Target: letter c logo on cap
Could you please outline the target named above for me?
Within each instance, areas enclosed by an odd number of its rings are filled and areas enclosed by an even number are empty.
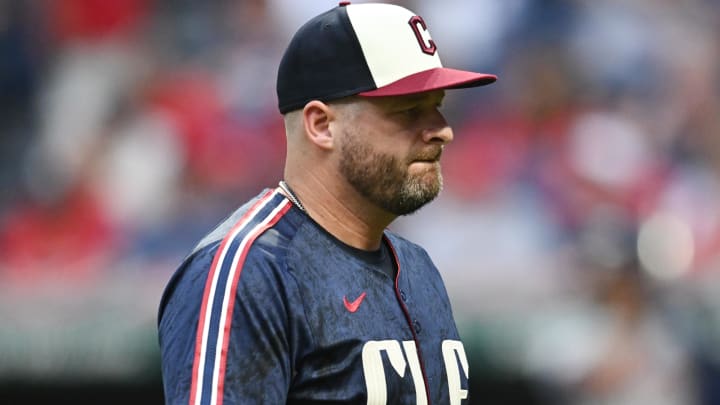
[[[434,55],[437,50],[437,46],[431,38],[427,29],[426,23],[424,21],[421,16],[414,16],[409,20],[409,24],[413,31],[423,52],[429,55]]]

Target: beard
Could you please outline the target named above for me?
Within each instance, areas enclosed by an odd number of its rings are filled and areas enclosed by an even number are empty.
[[[345,135],[345,141],[341,147],[340,173],[355,189],[358,193],[374,204],[391,213],[399,216],[413,213],[436,197],[442,189],[442,178],[439,161],[442,150],[440,146],[407,160],[403,160],[375,149],[370,145],[361,141],[363,137],[353,132],[348,131]],[[432,165],[429,165],[419,173],[410,173],[409,165],[416,160],[433,161]]]

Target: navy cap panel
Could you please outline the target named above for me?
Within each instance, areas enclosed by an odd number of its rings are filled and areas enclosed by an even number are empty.
[[[291,41],[281,61],[278,72],[277,90],[280,113],[285,113],[302,107],[311,100],[329,101],[376,88],[369,68],[352,26],[345,7],[338,7],[316,17],[300,28]]]

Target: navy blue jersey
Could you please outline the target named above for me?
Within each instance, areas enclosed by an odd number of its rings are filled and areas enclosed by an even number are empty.
[[[382,266],[354,255],[277,190],[267,190],[241,208],[203,240],[185,260],[169,282],[160,305],[159,328],[165,401],[174,404],[280,404],[289,403],[398,404],[462,404],[467,396],[468,362],[452,316],[447,294],[439,273],[423,249],[390,232],[385,232],[384,243],[388,246],[397,269],[394,279]]]

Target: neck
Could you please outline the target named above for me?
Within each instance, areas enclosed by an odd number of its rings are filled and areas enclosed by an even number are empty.
[[[333,186],[331,182],[323,181],[316,176],[306,175],[301,178],[286,174],[286,181],[292,191],[290,191],[299,202],[309,216],[331,234],[348,245],[365,250],[375,250],[379,248],[381,243],[383,232],[396,216],[378,208],[361,196],[349,185],[339,186]]]

